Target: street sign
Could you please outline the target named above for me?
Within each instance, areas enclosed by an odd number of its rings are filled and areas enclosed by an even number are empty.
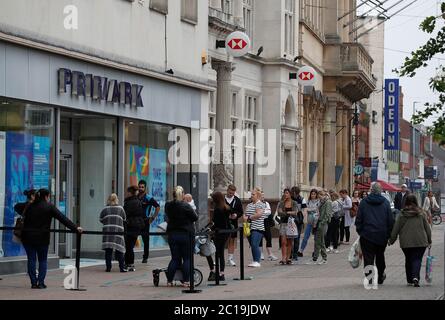
[[[413,190],[418,190],[422,189],[422,183],[420,182],[410,182],[410,188]]]
[[[437,166],[426,166],[425,169],[424,174],[424,178],[427,179],[433,179],[433,180],[437,178]]]
[[[314,85],[316,78],[317,73],[316,73],[315,69],[309,66],[303,66],[298,70],[297,77],[298,83],[303,86],[310,86]]]
[[[354,168],[354,173],[355,175],[359,175],[363,174],[364,170],[363,166],[361,165],[356,165]]]
[[[226,38],[226,47],[227,53],[233,56],[234,57],[240,57],[245,55],[249,52],[251,43],[249,36],[245,33],[240,31],[236,31],[232,33]]]

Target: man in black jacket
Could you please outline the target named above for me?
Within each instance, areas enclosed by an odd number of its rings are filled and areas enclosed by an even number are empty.
[[[141,233],[145,227],[143,207],[137,195],[138,193],[138,187],[134,186],[131,186],[127,188],[128,196],[124,202],[124,208],[126,215],[127,220],[127,225],[125,239],[126,245],[125,260],[126,268],[130,271],[135,271],[134,262],[134,248],[138,237]]]
[[[238,229],[238,220],[243,214],[243,208],[241,200],[235,195],[236,191],[236,187],[233,185],[229,185],[227,191],[225,198],[226,203],[230,206],[232,213],[230,217],[230,221],[234,229]],[[231,266],[236,266],[236,263],[233,258],[234,255],[235,245],[238,233],[231,233],[228,242],[228,264]]]
[[[357,232],[360,236],[360,243],[363,255],[364,263],[364,267],[373,266],[375,261],[378,272],[378,284],[383,284],[386,277],[385,272],[386,267],[384,254],[394,223],[394,218],[391,209],[390,204],[386,198],[381,195],[382,191],[382,186],[378,183],[374,183],[371,188],[371,194],[361,201],[355,223]],[[367,277],[370,273],[369,271],[366,275]]]
[[[405,208],[405,203],[407,195],[409,195],[409,191],[406,184],[403,184],[401,187],[402,191],[397,193],[394,200],[394,208],[400,211]]]

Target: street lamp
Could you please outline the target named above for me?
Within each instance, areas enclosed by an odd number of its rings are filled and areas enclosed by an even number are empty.
[[[416,104],[419,104],[423,102],[415,101],[413,103],[413,113],[411,121],[412,127],[412,160],[413,158],[412,165],[412,179],[416,180],[415,167],[415,133],[414,120],[413,118],[416,112]]]

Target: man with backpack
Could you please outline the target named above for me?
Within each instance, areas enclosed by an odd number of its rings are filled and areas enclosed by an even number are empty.
[[[138,184],[139,194],[138,192],[138,197],[141,202],[144,214],[144,218],[145,226],[142,236],[143,241],[144,245],[144,251],[142,263],[146,263],[149,255],[149,235],[145,233],[150,232],[150,227],[151,223],[155,220],[158,215],[160,210],[160,206],[156,200],[151,196],[147,192],[147,184],[145,180],[140,180]],[[151,217],[151,211],[154,206],[156,212]]]

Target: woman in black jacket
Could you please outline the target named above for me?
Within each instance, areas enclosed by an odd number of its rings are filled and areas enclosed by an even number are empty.
[[[232,211],[229,205],[225,202],[224,195],[220,192],[215,192],[212,194],[212,198],[214,205],[213,218],[212,216],[213,225],[212,229],[217,230],[231,230],[230,221],[230,216]],[[225,244],[230,234],[226,233],[224,234],[216,234],[214,239],[216,250],[219,260],[220,271],[219,276],[220,274],[219,281],[225,281],[224,271],[225,269],[225,262],[224,258]],[[214,272],[214,262],[212,256],[208,256],[207,259],[210,269],[210,273],[208,281],[215,281],[216,276]]]
[[[46,189],[40,189],[35,196],[35,200],[27,208],[24,215],[24,225],[22,233],[22,242],[27,254],[28,262],[28,273],[31,283],[33,289],[46,289],[45,280],[47,270],[47,258],[50,239],[50,227],[53,218],[57,219],[65,226],[73,231],[77,230],[81,234],[82,228],[78,227],[61,213],[55,206],[49,203],[50,197],[50,192]],[[38,278],[36,275],[36,255],[39,262],[39,269]]]
[[[144,213],[143,209],[142,204],[137,195],[138,193],[138,187],[134,186],[131,186],[127,188],[128,196],[124,202],[124,208],[126,215],[127,220],[125,240],[126,249],[125,254],[125,262],[127,271],[135,271],[134,262],[134,248],[138,237],[142,232],[145,226],[144,217]]]
[[[190,233],[194,233],[194,222],[198,220],[198,216],[189,204],[183,201],[183,187],[177,186],[173,193],[173,200],[166,203],[165,206],[165,211],[168,224],[166,231],[168,235],[168,241],[171,252],[172,258],[169,264],[167,274],[168,286],[173,286],[173,281],[176,270],[182,267],[183,273],[183,286],[187,287],[190,285],[188,281],[190,278]]]
[[[26,190],[22,193],[27,197],[26,202],[17,203],[14,207],[15,212],[22,216],[23,216],[23,214],[26,210],[29,205],[35,200],[35,196],[37,191],[34,189],[29,189],[31,190]]]

